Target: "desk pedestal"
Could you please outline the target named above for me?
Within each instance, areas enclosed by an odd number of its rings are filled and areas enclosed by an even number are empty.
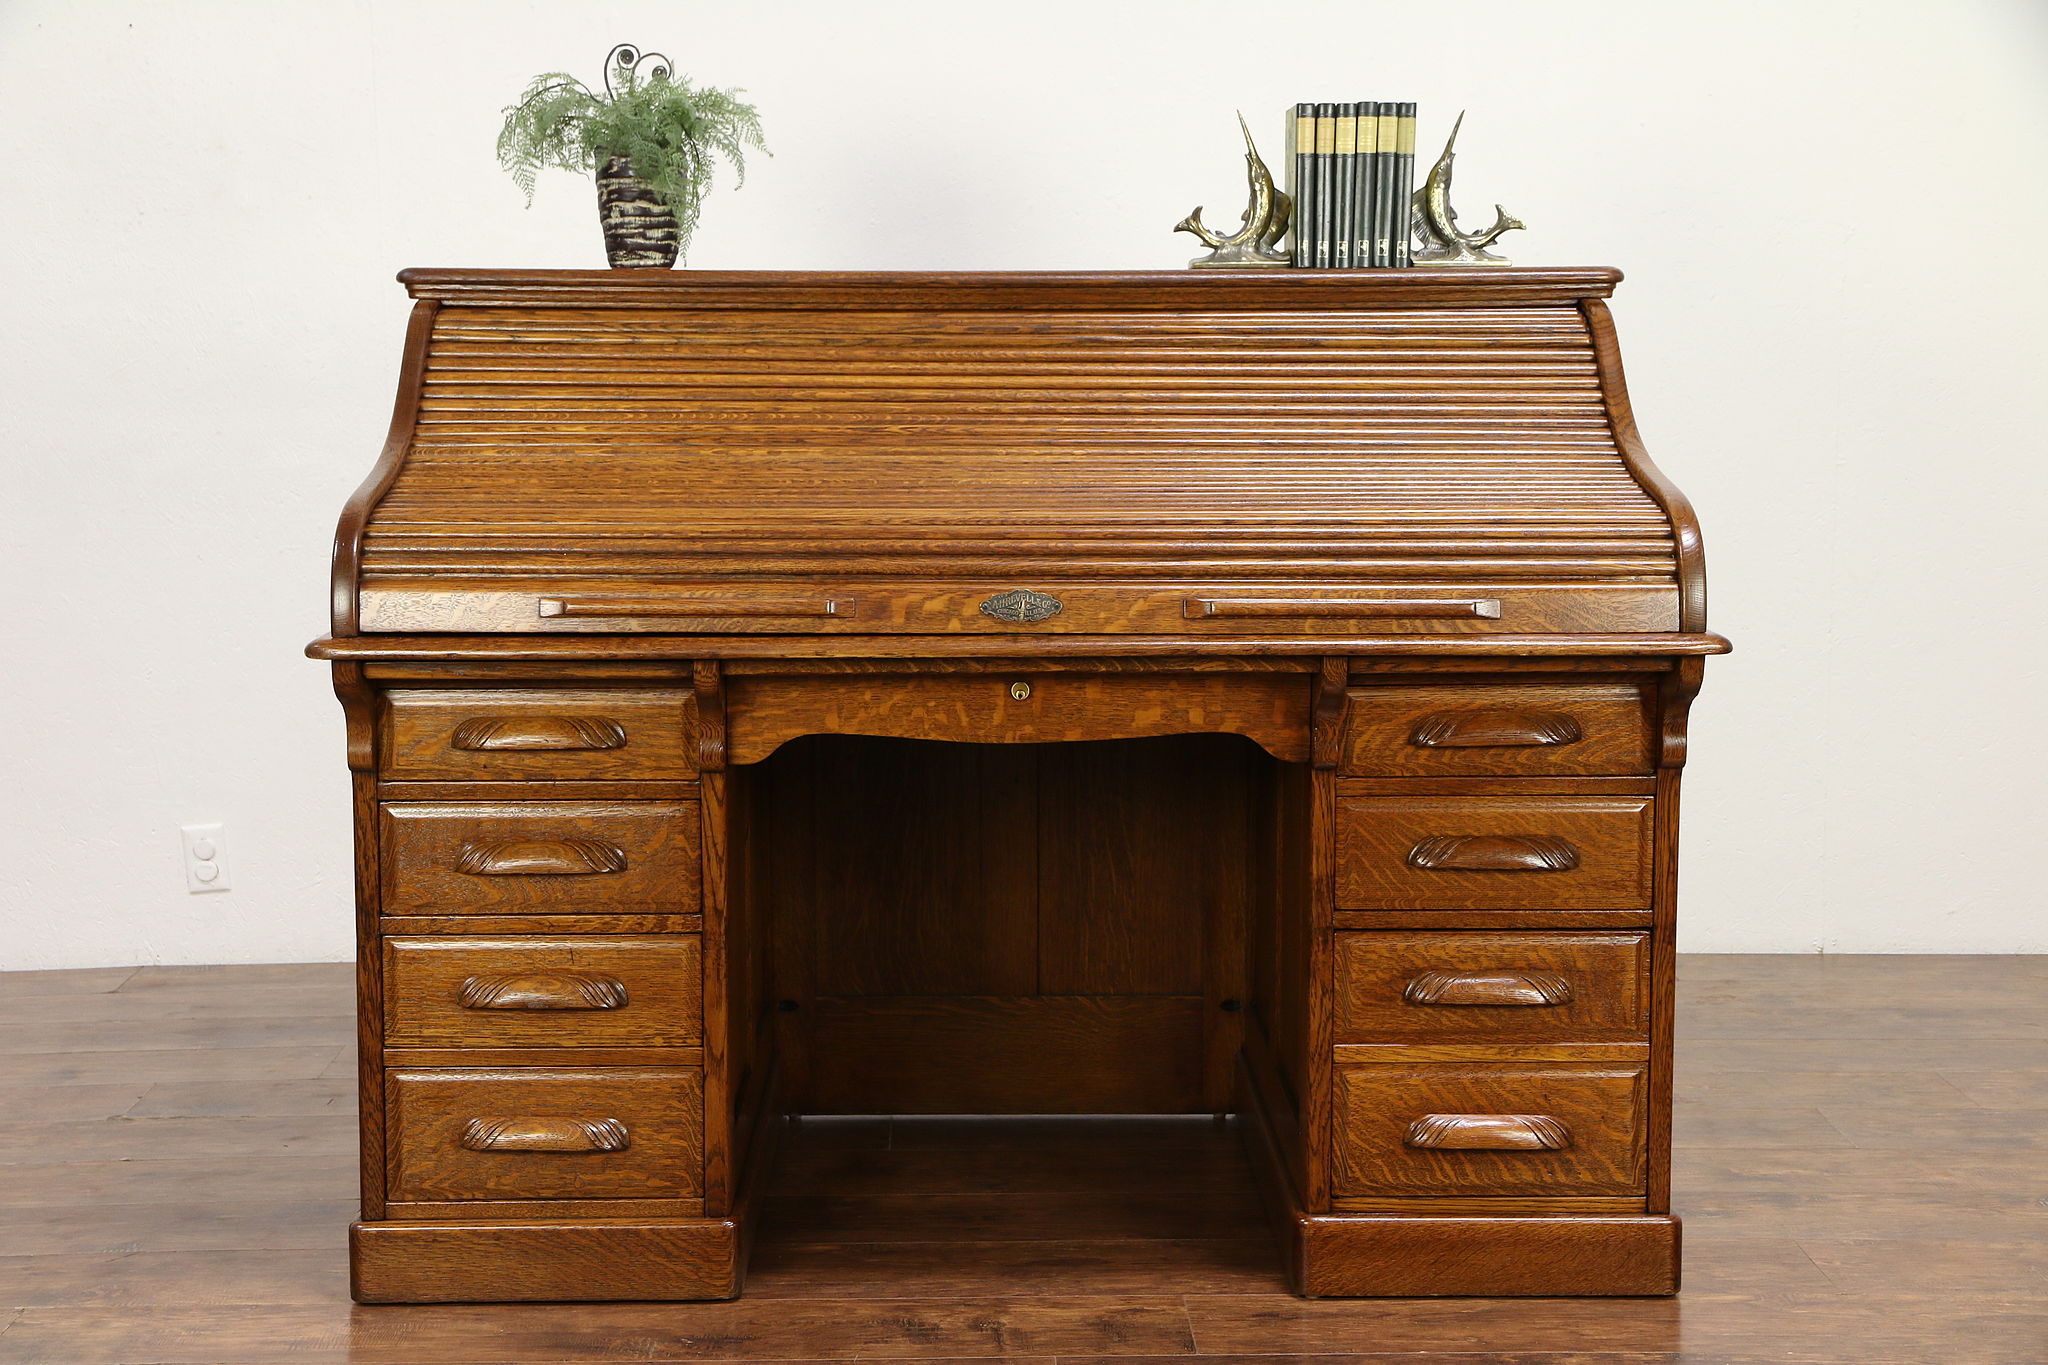
[[[502,660],[440,656],[426,647],[335,665],[352,728],[362,946],[363,1217],[354,1234],[356,1297],[369,1302],[725,1298],[741,1293],[748,1241],[781,1121],[790,1114],[1233,1114],[1266,1195],[1293,1285],[1304,1295],[1665,1294],[1677,1288],[1678,1221],[1669,1214],[1670,994],[1678,761],[1698,660],[1684,657],[1256,657],[846,661]]]

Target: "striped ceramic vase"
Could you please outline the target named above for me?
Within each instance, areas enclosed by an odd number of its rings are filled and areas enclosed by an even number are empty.
[[[674,265],[679,251],[679,228],[674,214],[656,196],[648,184],[634,175],[630,159],[616,156],[608,159],[597,175],[600,218],[609,264],[615,268],[668,268]]]

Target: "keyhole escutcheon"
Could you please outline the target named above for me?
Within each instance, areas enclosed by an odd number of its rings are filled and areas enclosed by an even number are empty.
[[[1027,700],[1031,696],[1032,690],[1031,685],[1024,681],[1015,681],[1009,685],[1009,694],[1014,700],[1021,701]]]

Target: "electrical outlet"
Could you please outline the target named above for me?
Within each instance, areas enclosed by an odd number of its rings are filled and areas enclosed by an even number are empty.
[[[189,893],[225,892],[231,889],[229,866],[223,824],[188,825],[181,828],[184,868]]]

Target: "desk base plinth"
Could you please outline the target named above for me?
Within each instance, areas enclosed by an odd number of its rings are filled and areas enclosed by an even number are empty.
[[[742,1224],[732,1219],[562,1221],[458,1222],[410,1221],[358,1222],[351,1227],[352,1296],[359,1303],[651,1300],[717,1300],[737,1297],[743,1272]]]
[[[1558,1296],[1670,1296],[1678,1291],[1680,1222],[1672,1215],[1512,1217],[1489,1216],[1297,1214],[1292,1221],[1288,1265],[1298,1268],[1297,1292],[1309,1297]]]

